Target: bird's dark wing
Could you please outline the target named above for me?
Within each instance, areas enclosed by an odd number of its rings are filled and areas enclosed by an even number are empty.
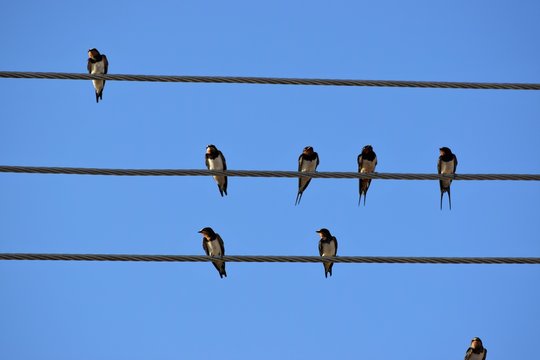
[[[363,161],[362,154],[359,154],[357,158],[358,167],[358,171],[360,172],[362,167]]]
[[[437,168],[438,174],[441,174],[441,161],[440,156],[437,163]]]
[[[469,348],[466,352],[464,360],[469,360],[473,350],[472,348]]]
[[[107,74],[108,72],[108,60],[106,56],[102,54],[102,60],[104,64],[104,74]]]
[[[89,75],[91,72],[91,62],[90,57],[87,62],[87,68]]]
[[[222,158],[223,166],[223,170],[227,170],[226,160],[224,156],[220,151],[219,154]]]
[[[456,172],[458,161],[456,156],[454,154],[454,173]]]
[[[303,158],[303,154],[301,154],[298,159],[298,171],[300,172],[302,170]]]
[[[220,245],[221,249],[222,256],[225,256],[225,250],[224,243],[222,239],[219,234],[216,234],[217,239]]]
[[[486,360],[487,353],[487,349],[485,347],[484,349],[484,355],[482,359],[482,360]]]
[[[205,154],[205,163],[208,170],[210,168],[209,164],[209,160],[207,156]]]
[[[322,256],[323,252],[322,247],[322,240],[320,240],[318,244],[318,247],[320,256]]]
[[[338,245],[337,238],[335,237],[333,237],[333,239],[335,243],[335,249],[336,253],[335,256],[337,255]]]
[[[317,159],[316,168],[319,164],[320,160],[317,153],[315,153],[316,159]]]
[[[206,255],[209,256],[209,252],[206,240],[203,237],[202,245]]]

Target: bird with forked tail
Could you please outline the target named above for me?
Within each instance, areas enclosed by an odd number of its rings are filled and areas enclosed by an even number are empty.
[[[455,174],[457,167],[458,161],[456,155],[452,153],[451,149],[447,147],[441,147],[437,166],[438,174]],[[450,186],[453,179],[442,179],[439,181],[441,194],[440,201],[440,207],[442,211],[443,194],[446,192],[448,193],[449,205],[451,211],[451,197]]]
[[[108,70],[108,58],[103,54],[101,54],[97,49],[93,48],[88,50],[88,54],[87,69],[90,74],[107,74]],[[104,88],[105,84],[105,80],[92,80],[93,85],[95,90],[96,103],[103,99],[102,98]]]
[[[319,164],[319,159],[318,155],[311,146],[306,146],[303,150],[298,159],[298,172],[314,172]],[[306,189],[311,181],[310,177],[299,177],[298,191],[295,204],[295,206],[299,204],[302,197],[303,193]]]
[[[218,170],[220,171],[227,170],[227,166],[225,158],[221,151],[218,150],[215,145],[209,144],[211,145],[207,145],[205,156],[205,162],[208,170]],[[228,180],[227,176],[213,176],[218,186],[219,191],[222,197],[227,194],[227,190]]]
[[[358,170],[359,173],[373,173],[377,164],[377,157],[371,145],[367,145],[363,147],[363,148],[361,153],[357,156]],[[366,195],[371,183],[371,179],[359,179],[359,197],[358,206],[361,202],[362,194],[364,195],[364,205],[365,207]]]
[[[199,231],[197,231],[203,235],[202,245],[205,252],[207,256],[222,258],[225,254],[224,242],[223,241],[219,234],[215,233],[213,229],[209,227],[205,227]],[[227,277],[225,266],[225,261],[221,260],[212,261],[213,264],[218,271],[221,278]]]

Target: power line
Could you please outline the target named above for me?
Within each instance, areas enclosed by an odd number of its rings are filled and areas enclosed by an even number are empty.
[[[227,262],[263,262],[296,263],[318,263],[331,261],[337,263],[356,263],[415,264],[496,264],[500,265],[505,264],[540,264],[540,258],[534,257],[399,257],[347,256],[326,257],[312,256],[268,256],[243,255],[239,256],[225,256],[220,258]],[[204,262],[215,261],[216,257],[193,255],[146,255],[106,254],[46,254],[24,253],[0,253],[0,260],[28,260],[51,261],[110,261],[153,262]]]
[[[465,180],[508,180],[540,181],[540,174],[423,174],[401,173],[369,173],[347,172],[309,172],[287,171],[257,170],[230,170],[224,171],[196,169],[109,169],[87,168],[57,167],[4,166],[0,166],[0,173],[59,174],[82,175],[125,176],[211,176],[220,175],[244,177],[287,178],[309,177],[314,178],[359,179],[409,180],[437,180],[442,179]]]
[[[37,79],[82,80],[105,80],[128,81],[159,82],[200,83],[231,83],[254,84],[291,85],[336,86],[394,87],[425,88],[468,89],[524,90],[540,90],[540,84],[528,83],[495,83],[473,82],[451,82],[429,81],[407,81],[385,80],[362,80],[328,79],[288,78],[253,77],[209,76],[179,76],[163,75],[97,74],[71,73],[47,72],[28,72],[0,71],[0,78]]]

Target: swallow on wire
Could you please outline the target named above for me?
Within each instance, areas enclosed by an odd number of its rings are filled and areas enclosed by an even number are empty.
[[[373,173],[377,164],[377,157],[371,145],[367,145],[363,147],[363,148],[361,153],[357,156],[358,170],[359,173]],[[358,206],[361,202],[362,194],[364,195],[364,205],[365,207],[366,195],[371,183],[371,179],[359,179],[359,197]]]
[[[319,164],[319,159],[318,155],[311,146],[306,146],[303,150],[298,159],[298,172],[314,172]],[[311,181],[311,177],[300,177],[299,180],[298,191],[295,204],[296,206],[300,203],[303,193],[306,189]]]
[[[222,171],[227,170],[226,160],[221,151],[218,150],[215,145],[209,144],[206,149],[205,160],[207,169],[212,170],[217,170]],[[220,193],[222,197],[227,194],[227,189],[228,181],[227,176],[213,176],[213,177],[217,184]]]
[[[338,243],[336,237],[332,236],[329,230],[325,228],[322,228],[316,231],[320,235],[320,240],[318,245],[320,257],[332,257],[336,256],[338,247]],[[332,275],[333,262],[324,262],[325,278]]]
[[[437,166],[438,174],[455,174],[457,167],[458,161],[456,155],[452,153],[451,149],[447,147],[441,147]],[[441,195],[440,200],[440,207],[442,211],[442,205],[443,195],[446,191],[448,193],[449,207],[451,211],[451,197],[450,186],[453,179],[442,179],[439,181],[440,185],[440,191]]]
[[[223,241],[219,234],[215,233],[213,229],[209,227],[205,227],[197,232],[201,233],[203,235],[202,244],[204,250],[207,256],[222,258],[225,254],[224,242]],[[216,260],[211,261],[219,273],[220,278],[227,277],[225,266],[225,261],[221,260]]]
[[[108,58],[103,54],[101,54],[97,49],[93,48],[88,51],[88,56],[87,69],[90,74],[107,74],[108,70]],[[95,89],[96,103],[103,99],[102,98],[104,88],[105,84],[105,80],[92,80],[93,85]]]

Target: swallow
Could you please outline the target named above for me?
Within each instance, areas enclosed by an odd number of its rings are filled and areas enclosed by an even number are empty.
[[[377,164],[377,158],[372,146],[371,145],[367,145],[363,147],[362,152],[358,155],[357,160],[359,173],[373,173]],[[360,205],[362,194],[364,195],[364,205],[365,207],[366,196],[372,179],[359,179],[359,200],[358,205]]]
[[[457,158],[448,147],[441,147],[437,166],[438,174],[455,174],[458,162]],[[446,191],[448,193],[449,205],[451,211],[451,196],[450,187],[452,179],[439,180],[440,184],[440,193],[441,191],[440,206],[442,211],[442,205],[443,195]]]
[[[227,170],[226,160],[221,151],[218,150],[215,145],[209,144],[206,149],[205,160],[207,169],[212,170],[218,170],[220,171]],[[213,176],[218,186],[219,191],[222,197],[227,194],[227,187],[228,181],[227,176]]]
[[[90,74],[107,74],[108,70],[108,62],[107,58],[104,54],[100,54],[97,49],[93,48],[93,49],[88,50],[88,56],[87,69]],[[97,104],[101,98],[102,101],[103,90],[105,85],[105,80],[92,80],[93,85],[95,89],[96,99]]]
[[[302,155],[301,153],[298,160],[298,172],[314,172],[319,164],[319,159],[318,154],[314,151],[312,146],[308,146],[303,149]],[[298,192],[297,195],[295,205],[299,204],[303,193],[309,185],[311,178],[307,177],[300,177],[299,180]]]
[[[464,360],[485,360],[487,355],[487,349],[483,347],[483,345],[481,339],[477,337],[475,337],[471,340],[471,344],[469,348],[467,349]]]
[[[336,256],[338,247],[338,243],[336,237],[332,236],[328,229],[322,228],[316,231],[320,236],[320,240],[318,245],[319,251],[320,256],[323,257],[327,256],[332,257]],[[332,277],[332,272],[333,262],[324,262],[325,278],[327,278],[328,274]]]
[[[223,257],[225,254],[224,242],[223,241],[219,234],[215,233],[212,228],[206,227],[197,232],[203,234],[202,245],[204,250],[207,256],[216,257]],[[218,271],[221,278],[227,277],[225,266],[225,261],[217,260],[212,262],[213,264]]]

